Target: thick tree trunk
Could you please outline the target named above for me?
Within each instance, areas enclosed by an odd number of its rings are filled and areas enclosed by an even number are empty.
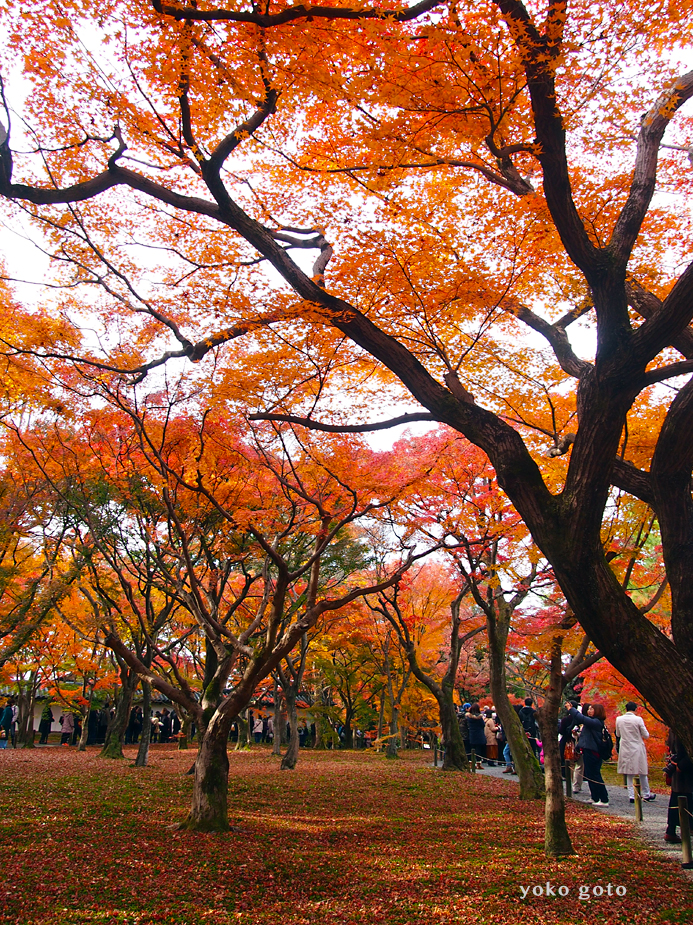
[[[442,732],[442,743],[445,750],[443,765],[443,771],[469,771],[469,765],[455,710],[453,696],[453,689],[446,684],[441,687],[442,696],[437,698]]]
[[[296,701],[296,692],[290,684],[284,692],[286,701],[290,731],[290,737],[288,747],[280,766],[281,770],[294,769],[298,761],[299,749],[298,723]]]
[[[381,738],[383,734],[384,722],[385,700],[385,696],[384,691],[381,697],[378,717],[377,734],[376,738]]]
[[[492,695],[501,723],[509,744],[520,785],[520,798],[527,800],[542,799],[545,793],[544,778],[541,767],[529,743],[517,714],[510,702],[507,691],[507,682],[505,661],[508,626],[509,620],[504,620],[505,614],[499,614],[497,618],[491,619],[487,616],[487,629],[489,645],[490,684]],[[499,599],[498,603],[502,609],[503,605]]]
[[[230,721],[215,715],[204,733],[200,730],[201,741],[195,767],[192,805],[188,817],[181,827],[189,830],[208,832],[223,832],[229,830],[228,815],[228,783],[229,763],[227,749]]]
[[[398,758],[399,734],[399,726],[398,722],[399,710],[397,704],[391,706],[390,737],[389,737],[385,754],[388,759],[394,759]]]
[[[275,678],[274,695],[274,715],[273,755],[276,756],[281,756],[282,735],[281,734],[282,721],[281,700],[278,683]]]
[[[234,750],[240,750],[249,748],[249,725],[247,717],[247,711],[243,710],[236,718],[236,722],[238,726],[238,739]]]
[[[105,758],[118,759],[124,758],[123,749],[124,734],[128,724],[132,698],[137,682],[137,676],[127,669],[121,669],[121,688],[117,698],[116,713],[107,731],[105,741],[100,756]]]
[[[146,767],[148,762],[148,757],[151,738],[151,714],[152,710],[151,691],[151,686],[148,681],[142,680],[143,701],[142,706],[143,713],[142,726],[142,730],[139,743],[138,751],[135,762],[135,767]]]
[[[346,749],[353,749],[353,742],[352,715],[348,710],[343,728],[344,739],[342,746]]]
[[[36,692],[36,685],[37,672],[33,671],[28,686],[28,691],[24,691],[24,698],[20,690],[19,704],[19,711],[17,735],[17,744],[25,748],[35,748],[34,711]]]
[[[563,684],[561,659],[562,649],[562,638],[557,636],[553,641],[551,656],[551,671],[549,688],[545,693],[544,703],[538,714],[543,746],[546,794],[545,809],[545,852],[548,857],[559,857],[574,853],[568,832],[565,817],[565,802],[561,769],[560,747],[557,736],[558,720]]]

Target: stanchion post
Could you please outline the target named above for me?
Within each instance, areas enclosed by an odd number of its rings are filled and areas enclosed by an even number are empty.
[[[634,776],[634,783],[635,815],[636,821],[643,822],[642,797],[641,784],[639,776]]]
[[[681,834],[682,850],[682,868],[687,869],[693,869],[693,857],[691,847],[690,819],[688,805],[688,801],[686,796],[678,796],[679,822]]]
[[[438,756],[437,744],[434,744],[434,768],[437,768]]]
[[[572,762],[565,760],[565,789],[567,798],[571,798],[573,794],[572,793],[572,770],[573,772]]]
[[[471,767],[472,773],[476,773],[476,765],[477,759],[475,751],[472,748],[471,755]]]

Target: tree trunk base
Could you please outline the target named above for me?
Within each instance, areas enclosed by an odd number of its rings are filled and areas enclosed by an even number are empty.
[[[567,829],[564,811],[560,810],[552,813],[547,811],[546,816],[545,841],[545,853],[547,857],[561,857],[575,854]]]
[[[173,827],[171,827],[173,831],[186,831],[223,834],[228,833],[231,829],[227,819],[222,819],[216,816],[204,818],[194,818],[191,813],[184,822],[180,823]]]
[[[107,744],[102,750],[99,757],[110,759],[124,759],[124,754],[119,740],[115,740]]]
[[[453,739],[445,748],[442,770],[448,772],[466,772],[470,771],[470,765],[463,743],[459,746]]]

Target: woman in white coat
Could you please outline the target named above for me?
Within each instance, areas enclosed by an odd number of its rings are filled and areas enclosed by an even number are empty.
[[[637,704],[631,701],[626,704],[626,713],[616,719],[615,731],[616,737],[620,740],[619,747],[617,772],[626,776],[627,785],[630,802],[634,803],[634,777],[639,775],[643,799],[649,802],[655,800],[656,795],[651,793],[648,778],[648,765],[647,754],[644,740],[649,738],[649,733],[641,717],[636,716]]]

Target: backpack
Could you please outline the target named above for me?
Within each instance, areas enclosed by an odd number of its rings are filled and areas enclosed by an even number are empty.
[[[533,738],[538,738],[538,729],[535,717],[535,711],[531,708],[523,707],[518,713],[523,729],[527,735]]]
[[[599,756],[603,761],[607,761],[611,759],[613,751],[613,739],[605,724],[603,724],[599,744]]]

